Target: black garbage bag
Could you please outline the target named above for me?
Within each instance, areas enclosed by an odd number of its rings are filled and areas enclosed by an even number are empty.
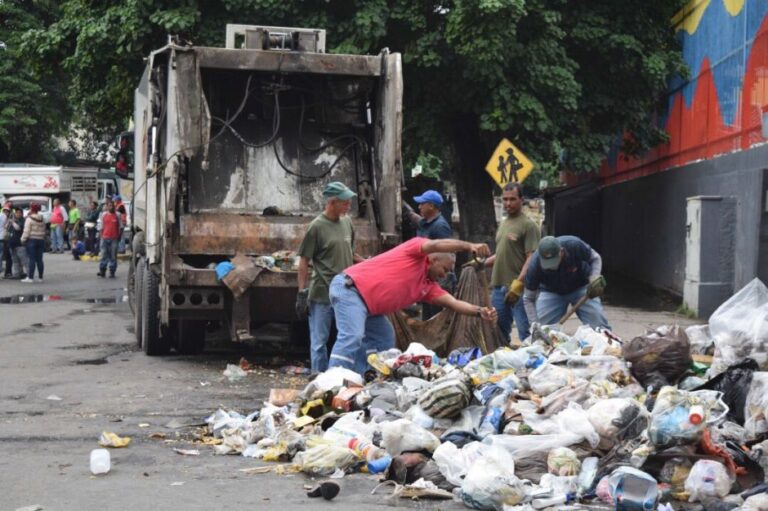
[[[633,376],[645,387],[662,383],[666,385],[675,385],[686,372],[692,363],[690,343],[685,331],[679,326],[661,327],[654,331],[633,339],[623,347],[623,358],[632,365],[631,370]]]
[[[755,360],[748,358],[742,362],[728,367],[726,371],[716,376],[704,384],[694,390],[715,390],[723,393],[723,401],[730,408],[726,418],[743,426],[745,422],[745,418],[744,414],[747,396],[751,385],[754,372],[759,370],[759,366]]]

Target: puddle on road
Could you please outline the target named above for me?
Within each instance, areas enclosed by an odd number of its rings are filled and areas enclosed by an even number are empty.
[[[37,303],[65,300],[61,295],[29,294],[21,294],[4,297],[0,297],[0,304],[14,304]],[[109,297],[87,298],[83,301],[87,303],[96,304],[107,304],[128,303],[128,294],[115,297]]]
[[[85,300],[87,303],[100,304],[105,304],[128,303],[128,295],[122,295],[121,297],[103,298],[89,298]]]
[[[21,295],[15,295],[7,297],[0,297],[0,304],[11,304],[32,303],[36,303],[62,300],[62,296],[58,295],[29,294],[28,294]]]

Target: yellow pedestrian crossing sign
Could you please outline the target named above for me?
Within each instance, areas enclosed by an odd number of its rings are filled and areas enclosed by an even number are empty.
[[[486,166],[485,169],[495,182],[502,188],[509,182],[515,182],[522,183],[530,174],[535,165],[517,148],[508,139],[504,138],[500,142]]]

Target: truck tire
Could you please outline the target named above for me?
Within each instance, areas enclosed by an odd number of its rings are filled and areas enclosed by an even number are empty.
[[[159,288],[159,277],[150,267],[145,265],[143,272],[142,307],[142,344],[145,354],[150,356],[165,355],[170,351],[170,341],[167,335],[162,335],[159,314],[160,307]]]
[[[126,286],[128,295],[128,301],[130,309],[132,313],[136,314],[136,301],[135,284],[136,272],[137,258],[132,257],[129,264],[127,274],[127,282]]]
[[[176,349],[180,354],[189,355],[196,355],[203,352],[205,344],[206,321],[184,320],[177,320],[176,333]]]
[[[143,257],[138,258],[134,272],[133,294],[135,303],[132,309],[134,313],[134,330],[138,348],[142,349],[142,330],[143,326],[142,319],[142,302],[144,270],[145,263]]]

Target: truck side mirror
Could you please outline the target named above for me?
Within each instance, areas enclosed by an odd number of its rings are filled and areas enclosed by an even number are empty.
[[[118,137],[118,153],[117,153],[114,165],[116,174],[121,178],[125,179],[129,179],[133,177],[133,132],[123,132]]]

